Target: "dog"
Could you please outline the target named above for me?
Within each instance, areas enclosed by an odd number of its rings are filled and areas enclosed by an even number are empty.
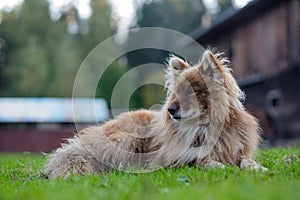
[[[227,163],[242,168],[249,168],[263,171],[268,170],[253,160],[253,154],[257,150],[260,139],[260,129],[257,119],[247,112],[241,102],[245,96],[238,86],[236,81],[232,75],[232,71],[229,67],[229,61],[220,53],[214,53],[207,49],[194,67],[182,59],[175,56],[169,57],[165,83],[167,90],[167,95],[165,103],[159,111],[149,110],[140,110],[124,113],[100,126],[92,126],[82,130],[56,150],[47,156],[48,160],[43,173],[50,178],[60,177],[67,178],[72,174],[84,175],[88,174],[105,173],[115,169],[124,170],[137,170],[150,171],[162,167],[178,167],[185,165],[212,168],[224,168]]]

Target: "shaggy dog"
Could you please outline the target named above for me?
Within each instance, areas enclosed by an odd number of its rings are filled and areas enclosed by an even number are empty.
[[[219,54],[215,54],[208,50],[203,55],[199,63],[193,67],[178,57],[172,56],[169,60],[166,78],[167,97],[165,103],[160,111],[140,110],[121,114],[115,119],[107,122],[100,126],[94,126],[83,129],[73,138],[67,139],[67,143],[48,156],[48,162],[44,169],[44,173],[48,178],[59,177],[67,178],[72,174],[78,174],[82,175],[109,171],[114,169],[129,170],[153,170],[159,167],[178,167],[182,165],[195,165],[201,167],[215,167],[224,168],[224,164],[229,164],[245,168],[249,168],[257,170],[267,170],[252,159],[253,154],[257,148],[260,139],[259,132],[259,126],[257,120],[245,110],[240,100],[244,98],[244,94],[239,88],[228,67],[229,62]]]

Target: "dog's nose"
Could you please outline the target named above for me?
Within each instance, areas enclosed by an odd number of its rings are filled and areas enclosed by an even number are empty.
[[[173,104],[172,103],[168,109],[168,112],[172,115],[174,115],[179,109],[179,105]]]

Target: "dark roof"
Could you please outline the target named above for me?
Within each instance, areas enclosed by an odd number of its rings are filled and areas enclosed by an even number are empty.
[[[231,8],[222,12],[212,24],[209,28],[205,28],[201,27],[189,35],[201,44],[205,44],[216,38],[221,35],[225,32],[230,32],[235,28],[250,21],[255,19],[276,7],[282,3],[288,2],[290,0],[254,0],[249,2],[246,6],[238,10]]]

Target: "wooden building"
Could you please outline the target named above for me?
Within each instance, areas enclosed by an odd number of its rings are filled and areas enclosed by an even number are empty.
[[[265,134],[272,142],[277,138],[300,137],[300,29],[300,0],[255,0],[239,10],[230,9],[224,12],[207,28],[201,27],[190,35],[198,42],[205,47],[217,47],[220,51],[224,51],[226,55],[231,61],[234,74],[240,85],[245,91],[247,95],[246,105],[260,120]]]

